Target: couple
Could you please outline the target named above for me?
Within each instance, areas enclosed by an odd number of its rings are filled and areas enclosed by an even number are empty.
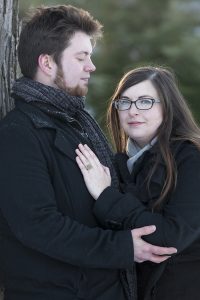
[[[196,299],[199,292],[197,280],[200,272],[198,256],[200,245],[199,230],[200,224],[198,195],[200,188],[197,180],[200,176],[199,130],[195,123],[187,106],[176,85],[172,74],[165,69],[149,67],[132,70],[122,78],[112,99],[109,111],[109,123],[118,154],[114,158],[105,138],[95,121],[84,109],[84,97],[87,93],[90,74],[96,69],[91,59],[94,41],[102,34],[102,26],[86,11],[70,6],[38,8],[22,30],[18,48],[18,59],[23,76],[14,83],[12,94],[15,100],[15,109],[9,113],[0,125],[0,158],[1,162],[0,175],[0,265],[4,279],[5,293],[5,300],[55,300],[74,299],[100,300],[151,299]],[[137,274],[137,288],[135,273]]]

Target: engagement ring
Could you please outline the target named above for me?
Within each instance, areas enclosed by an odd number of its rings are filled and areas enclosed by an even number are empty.
[[[92,169],[92,165],[89,163],[84,167],[88,170]]]

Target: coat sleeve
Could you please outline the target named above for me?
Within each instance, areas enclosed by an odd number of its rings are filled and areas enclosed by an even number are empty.
[[[13,236],[26,247],[33,249],[50,257],[70,264],[82,267],[119,269],[122,268],[129,268],[132,264],[134,259],[133,254],[133,244],[130,230],[117,232],[110,230],[104,230],[100,228],[91,228],[79,223],[60,213],[57,208],[54,192],[48,170],[46,161],[36,137],[30,130],[18,125],[14,123],[6,127],[1,127],[0,132],[0,210],[8,225]],[[124,248],[126,248],[126,255],[124,255]]]
[[[177,248],[179,252],[185,249],[193,243],[200,235],[200,202],[199,198],[200,192],[200,152],[192,147],[188,149],[186,148],[178,165],[178,170],[177,185],[168,202],[161,213],[153,212],[142,203],[139,198],[130,193],[123,194],[111,187],[106,188],[97,200],[95,205],[94,212],[100,222],[107,228],[116,226],[118,229],[125,228],[132,228],[131,229],[147,225],[156,225],[156,232],[150,235],[145,237],[145,240],[152,244],[169,247],[173,246]]]

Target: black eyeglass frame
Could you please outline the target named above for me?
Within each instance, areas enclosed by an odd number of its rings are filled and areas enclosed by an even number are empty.
[[[134,104],[138,110],[148,110],[152,108],[154,103],[160,103],[160,100],[149,97],[147,98],[148,97],[144,97],[142,98],[138,98],[138,99],[134,101],[130,99],[125,98],[121,98],[113,100],[113,104],[115,108],[116,109],[120,111],[130,110],[129,109],[131,108],[132,104]],[[144,109],[138,108],[137,103],[140,100],[142,100],[145,99],[151,100],[151,107],[146,109],[145,107]],[[118,104],[118,102],[121,100],[126,100],[129,104],[129,108],[123,109],[119,109]]]

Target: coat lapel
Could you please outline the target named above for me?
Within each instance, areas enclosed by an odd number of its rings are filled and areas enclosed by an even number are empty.
[[[70,159],[75,160],[76,156],[75,150],[76,146],[75,144],[73,148],[73,146],[70,140],[66,139],[66,138],[63,133],[59,130],[57,130],[55,139],[54,141],[54,145],[57,149],[59,151],[63,154],[69,157]]]
[[[32,105],[31,104],[23,103],[18,104],[18,108],[26,114],[32,121],[32,122],[37,129],[41,129],[43,128],[56,131],[55,132],[55,136],[54,145],[56,149],[64,155],[68,156],[70,159],[75,160],[76,156],[75,150],[77,146],[74,143],[72,139],[70,142],[70,137],[67,139],[60,128],[44,113]]]

